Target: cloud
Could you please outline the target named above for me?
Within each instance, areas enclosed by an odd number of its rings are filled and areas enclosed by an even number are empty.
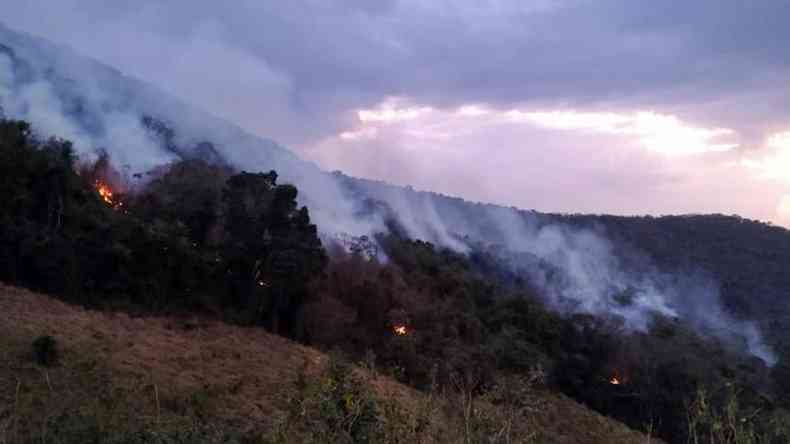
[[[768,139],[766,145],[770,151],[761,158],[757,159],[747,158],[742,162],[745,166],[754,170],[764,179],[780,181],[790,185],[790,131],[771,135]]]
[[[781,221],[790,224],[790,194],[783,195],[777,207],[777,214]]]
[[[642,111],[630,114],[604,113],[589,113],[569,111],[544,111],[524,112],[517,110],[512,110],[506,113],[507,117],[518,122],[531,122],[549,128],[568,130],[582,130],[638,137],[641,144],[647,148],[663,154],[672,155],[684,155],[720,151],[727,151],[738,147],[737,143],[717,143],[716,139],[734,134],[733,130],[725,128],[701,128],[688,125],[675,116],[646,111]]]
[[[375,127],[369,127],[356,130],[344,131],[339,134],[340,139],[352,141],[361,140],[371,140],[376,138],[378,134],[378,129]]]
[[[328,167],[362,175],[370,175],[403,185],[465,196],[471,199],[550,211],[631,214],[659,214],[717,212],[728,214],[736,213],[782,223],[775,213],[776,203],[785,188],[765,179],[762,167],[785,171],[774,158],[750,162],[736,150],[738,135],[733,129],[703,127],[675,116],[640,110],[625,112],[584,112],[532,109],[498,109],[491,105],[477,104],[445,109],[400,98],[388,98],[378,105],[356,111],[360,117],[378,113],[387,119],[359,119],[337,135],[328,137],[305,151],[309,157]]]
[[[375,109],[364,109],[357,111],[358,119],[362,122],[382,122],[386,123],[406,121],[418,119],[422,116],[431,112],[432,108],[427,106],[419,107],[398,107],[397,99],[389,99],[382,103]]]
[[[790,38],[790,3],[780,0],[747,3],[735,0],[703,0],[689,3],[613,0],[564,0],[467,2],[402,0],[337,2],[239,0],[230,7],[216,2],[140,0],[132,6],[95,0],[65,0],[57,2],[0,0],[7,24],[69,46],[145,80],[250,131],[280,141],[329,168],[345,168],[361,176],[392,180],[473,198],[548,210],[632,213],[740,212],[749,217],[776,220],[776,204],[790,185],[776,177],[783,175],[780,151],[764,142],[769,136],[790,127],[790,64],[784,43]],[[500,120],[502,110],[527,112],[532,124],[517,126]]]
[[[199,90],[217,88],[214,77],[204,75],[206,71],[223,77],[223,91],[240,97],[250,86],[236,81],[243,65],[234,65],[233,59],[253,58],[288,80],[291,90],[280,104],[316,118],[319,112],[367,108],[389,96],[410,96],[420,102],[444,106],[478,102],[495,103],[501,107],[527,102],[584,106],[589,104],[689,106],[746,91],[780,90],[787,77],[788,63],[782,43],[790,33],[781,17],[787,17],[789,5],[781,0],[768,0],[747,7],[739,1],[704,0],[688,5],[660,5],[645,1],[552,1],[526,2],[499,0],[482,4],[444,0],[428,3],[416,0],[385,1],[373,6],[358,1],[333,4],[302,0],[286,2],[237,1],[231,8],[218,3],[176,0],[165,3],[142,0],[132,7],[91,0],[66,0],[56,3],[1,1],[9,24],[71,45],[131,73],[177,90],[178,82],[195,87],[191,99],[224,112],[234,112],[229,104],[216,104]],[[175,58],[183,69],[194,73],[188,79],[169,69]],[[204,53],[204,58],[177,58],[180,51]],[[217,43],[229,50],[226,57],[215,62]]]

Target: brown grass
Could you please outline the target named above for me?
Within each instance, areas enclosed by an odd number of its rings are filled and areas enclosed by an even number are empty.
[[[133,318],[123,313],[102,313],[68,305],[48,297],[17,288],[0,285],[0,366],[0,410],[13,404],[17,382],[33,391],[47,374],[54,392],[82,390],[89,394],[89,388],[77,385],[96,383],[108,376],[112,378],[112,384],[151,400],[149,405],[140,406],[139,415],[150,418],[165,405],[171,405],[197,395],[210,399],[211,410],[222,419],[252,428],[265,427],[284,405],[283,388],[291,384],[302,370],[311,373],[319,372],[326,360],[325,355],[277,336],[270,335],[259,329],[233,327],[222,323],[200,319]],[[50,370],[45,370],[33,365],[30,355],[30,343],[40,335],[50,335],[56,338],[62,354],[61,364]],[[87,369],[95,373],[86,379],[81,377]],[[160,400],[158,409],[155,403],[157,396]]]
[[[255,328],[241,328],[206,319],[134,318],[125,314],[91,311],[69,305],[36,293],[0,284],[0,443],[34,441],[45,442],[51,418],[78,411],[99,412],[98,427],[122,427],[138,425],[175,426],[197,420],[235,428],[250,433],[263,433],[287,407],[288,394],[300,374],[318,375],[329,361],[325,354]],[[647,438],[564,397],[552,393],[536,391],[529,416],[518,419],[518,427],[534,435],[534,442],[561,443],[645,443]],[[416,410],[425,400],[425,395],[385,377],[364,372],[365,380],[380,398],[395,401],[406,410]],[[61,363],[50,369],[41,368],[32,362],[30,344],[41,334],[56,337],[61,354]],[[453,430],[458,414],[446,395],[434,421],[446,422],[439,429]]]

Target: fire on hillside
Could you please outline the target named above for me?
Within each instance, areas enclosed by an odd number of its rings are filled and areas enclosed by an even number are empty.
[[[118,210],[123,207],[123,203],[116,194],[110,186],[105,182],[97,179],[94,183],[94,187],[103,201],[108,205],[114,209]]]
[[[405,336],[409,334],[409,331],[406,325],[398,324],[400,325],[394,325],[393,328],[393,333],[398,336]]]
[[[621,371],[617,370],[614,370],[609,380],[608,381],[609,384],[614,385],[623,385],[626,383],[626,379]]]

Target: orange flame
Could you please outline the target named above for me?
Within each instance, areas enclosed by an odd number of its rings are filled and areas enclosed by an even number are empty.
[[[118,209],[123,206],[123,202],[119,201],[115,196],[111,188],[106,184],[102,182],[97,180],[95,184],[96,189],[103,201],[114,209]]]
[[[406,326],[404,325],[396,325],[393,327],[393,331],[396,335],[400,336],[404,336],[408,334],[408,330]]]
[[[111,205],[113,204],[113,192],[109,188],[109,187],[97,181],[96,186],[98,192],[103,200],[107,203]]]
[[[612,385],[621,385],[626,383],[626,379],[623,374],[620,370],[614,370],[612,375],[608,382]]]

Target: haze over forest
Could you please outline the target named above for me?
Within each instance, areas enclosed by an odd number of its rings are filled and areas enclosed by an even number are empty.
[[[0,322],[0,352],[15,361],[0,370],[0,384],[0,442],[44,442],[53,429],[67,442],[130,442],[159,434],[167,442],[360,442],[509,442],[515,437],[555,444],[563,429],[577,443],[641,442],[642,434],[679,444],[700,441],[722,444],[786,443],[790,432],[790,125],[790,68],[784,47],[790,2],[696,1],[692,2],[558,0],[465,2],[404,0],[327,2],[157,2],[145,0],[128,5],[94,1],[0,3],[0,182],[0,304],[13,314]],[[197,336],[226,332],[204,363],[155,361],[153,348],[203,349]],[[171,384],[160,407],[157,366],[171,376],[187,368],[215,372],[216,385]],[[62,379],[74,397],[59,398],[50,383],[48,370]],[[239,362],[241,336],[255,338],[251,361]],[[131,406],[145,403],[153,386],[156,416]],[[268,380],[249,395],[250,372]],[[136,315],[147,328],[129,340]],[[28,379],[33,368],[45,376],[46,387]],[[159,410],[179,424],[165,431]],[[402,407],[401,390],[414,394],[412,406]],[[96,407],[95,398],[119,406],[117,411]],[[599,421],[593,441],[584,421]],[[298,355],[315,362],[295,370]],[[134,379],[128,394],[112,388]],[[113,332],[115,316],[131,320]]]
[[[327,169],[482,201],[552,212],[639,214],[724,213],[790,225],[790,118],[786,48],[788,3],[780,0],[753,2],[708,0],[682,4],[676,2],[564,1],[421,2],[409,0],[372,2],[234,2],[233,8],[216,3],[142,1],[124,7],[100,1],[18,2],[3,0],[4,22],[14,28],[50,39],[117,68],[241,126],[254,134],[273,139]]]

